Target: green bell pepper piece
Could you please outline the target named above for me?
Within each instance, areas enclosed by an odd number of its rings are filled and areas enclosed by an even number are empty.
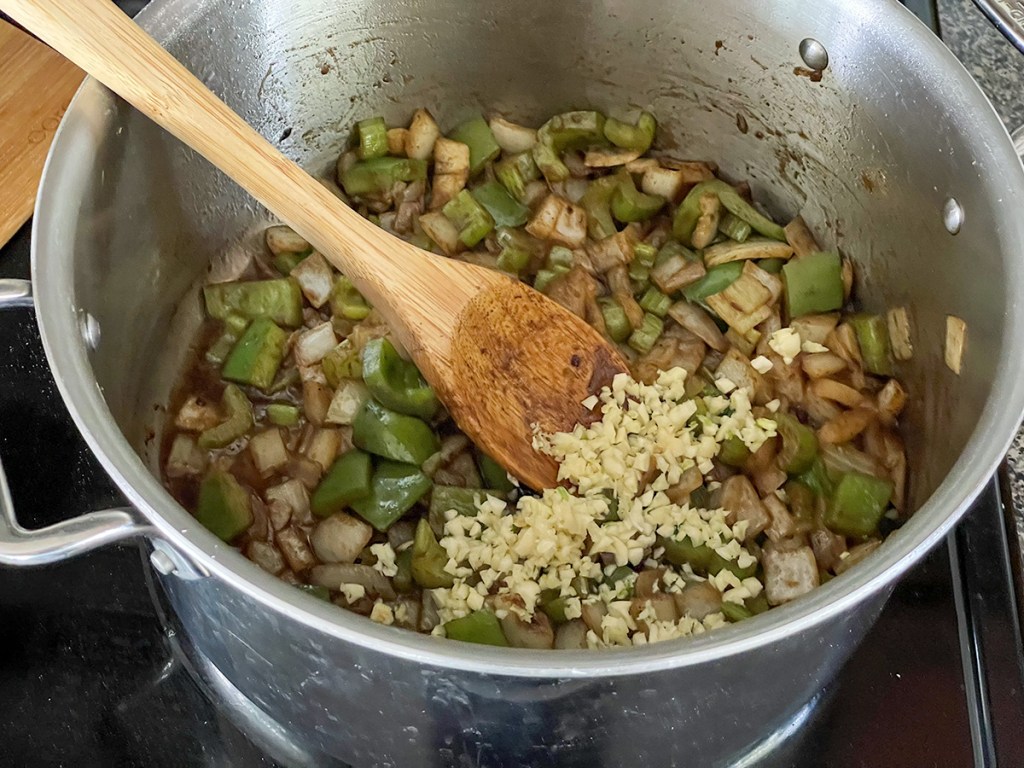
[[[357,122],[357,128],[359,139],[359,153],[361,158],[365,160],[384,156],[388,154],[387,127],[383,117],[378,116]]]
[[[767,237],[783,242],[787,239],[783,228],[756,210],[752,205],[742,198],[735,188],[723,181],[715,179],[699,183],[690,190],[676,211],[673,222],[673,234],[683,242],[689,244],[700,215],[699,201],[702,196],[709,193],[716,195],[725,209],[751,226],[754,230]]]
[[[420,419],[395,412],[370,399],[355,418],[353,425],[353,442],[358,447],[383,458],[418,466],[439,450],[439,440],[427,423]]]
[[[690,504],[692,508],[701,509],[708,509],[711,502],[711,493],[705,485],[702,485],[690,493]]]
[[[406,182],[425,180],[427,176],[427,161],[418,159],[393,157],[376,157],[357,162],[342,174],[340,180],[346,194],[350,196],[359,196],[378,195],[386,193],[399,181]]]
[[[812,463],[810,468],[804,472],[796,476],[795,480],[808,488],[815,493],[818,497],[827,498],[831,496],[833,488],[833,483],[823,462],[819,454]]]
[[[717,457],[723,464],[738,468],[743,466],[751,454],[750,450],[738,436],[734,435],[729,437],[721,443]]]
[[[326,355],[321,362],[321,366],[328,383],[333,389],[337,389],[343,379],[362,379],[362,368],[361,355],[350,340],[346,339],[341,342]]]
[[[450,639],[480,644],[507,647],[508,642],[501,628],[500,622],[494,614],[486,610],[479,610],[464,617],[452,620],[444,624],[446,636]]]
[[[514,490],[515,486],[509,479],[506,470],[497,462],[489,456],[479,451],[477,457],[477,465],[485,487],[493,489],[499,495],[504,496]]]
[[[495,176],[513,198],[522,203],[526,196],[526,183],[541,178],[541,174],[530,150],[503,159],[494,166]]]
[[[397,572],[392,578],[392,583],[395,589],[400,593],[406,593],[411,592],[418,587],[413,579],[411,566],[412,558],[412,548],[411,546],[397,553],[395,560]]]
[[[482,501],[488,497],[502,498],[504,493],[497,490],[435,485],[432,492],[430,507],[430,514],[439,519],[444,519],[444,514],[449,510],[455,510],[459,515],[472,517],[477,515],[477,498]]]
[[[478,243],[494,229],[495,221],[487,211],[471,194],[468,190],[463,189],[458,195],[443,206],[442,212],[452,223],[458,229],[460,242],[471,248]]]
[[[549,618],[554,624],[561,624],[567,622],[566,610],[568,606],[569,597],[565,597],[556,595],[540,602],[540,608]]]
[[[253,522],[249,492],[244,489],[233,475],[226,471],[214,469],[206,475],[200,486],[195,516],[202,525],[225,542],[230,542],[243,533]]]
[[[844,474],[836,486],[826,510],[823,521],[828,528],[838,533],[853,537],[865,538],[875,533],[891,498],[894,486],[890,481],[855,471],[851,471]]]
[[[659,317],[664,318],[673,302],[672,298],[662,292],[652,285],[648,288],[639,301],[640,307],[646,311],[656,315]]]
[[[300,418],[300,411],[296,406],[288,404],[272,403],[267,406],[266,413],[268,420],[273,424],[279,426],[288,427],[295,426],[298,422]]]
[[[624,149],[645,153],[650,148],[655,136],[657,124],[655,118],[649,112],[642,112],[634,126],[614,118],[608,118],[604,125],[604,136],[613,144]]]
[[[771,274],[780,274],[783,268],[786,263],[786,259],[776,259],[763,259],[757,262],[757,266],[763,270]]]
[[[316,516],[326,518],[340,511],[354,502],[369,496],[371,491],[372,461],[370,455],[360,450],[350,450],[335,460],[314,491],[310,499],[310,509]]]
[[[302,325],[302,295],[298,283],[288,278],[243,282],[217,283],[203,288],[207,313],[215,319],[224,320],[232,313],[250,320],[266,318],[285,326],[294,327]]]
[[[741,243],[746,241],[750,236],[752,229],[751,225],[731,212],[727,212],[721,219],[719,223],[719,231],[731,239]]]
[[[240,388],[233,384],[228,384],[222,395],[222,406],[227,415],[226,419],[219,424],[201,433],[197,441],[200,448],[206,449],[217,448],[223,448],[248,432],[254,426],[254,419],[252,405]]]
[[[355,321],[363,320],[369,315],[372,309],[365,299],[346,276],[340,275],[335,281],[329,298],[332,315],[343,317]]]
[[[449,558],[447,552],[438,542],[427,520],[420,517],[416,528],[412,547],[411,568],[412,577],[419,586],[428,589],[451,587],[454,582],[454,576],[444,570]]]
[[[249,385],[266,390],[273,382],[284,355],[284,347],[289,334],[277,326],[271,319],[259,318],[252,322],[229,354],[222,367],[221,375],[226,380]]]
[[[745,605],[729,601],[723,601],[721,605],[721,612],[729,622],[737,622],[745,619],[752,618],[753,615],[751,611],[747,609]]]
[[[674,539],[659,537],[656,542],[665,549],[665,558],[675,565],[680,566],[687,564],[699,575],[716,575],[723,570],[730,570],[740,579],[747,578],[754,575],[757,569],[757,562],[745,568],[739,568],[737,561],[727,560],[705,544],[694,545],[690,538]]]
[[[594,145],[607,144],[604,135],[605,117],[599,112],[587,110],[578,110],[559,114],[552,117],[538,129],[538,143],[550,145],[557,153],[572,149],[581,149]]]
[[[791,475],[799,475],[811,469],[814,462],[818,455],[819,445],[817,437],[813,429],[803,424],[791,415],[784,413],[777,413],[773,417],[777,425],[777,430],[782,440],[782,447],[778,456],[778,462],[781,469]]]
[[[618,184],[617,176],[612,175],[598,178],[590,182],[580,201],[581,205],[587,213],[588,229],[588,234],[591,239],[602,240],[615,234],[617,229],[611,215],[611,201]]]
[[[694,303],[701,302],[711,296],[722,292],[738,279],[743,269],[743,261],[727,263],[710,268],[701,279],[683,288],[683,295],[689,301]]]
[[[222,364],[242,334],[248,326],[248,320],[240,315],[231,314],[223,321],[224,329],[221,335],[207,350],[205,354],[206,360],[218,366]]]
[[[885,319],[879,315],[863,314],[857,314],[849,319],[857,338],[865,370],[873,374],[890,377],[895,375],[893,364],[889,334]]]
[[[470,151],[470,175],[476,175],[489,162],[497,158],[501,150],[497,143],[488,123],[483,117],[479,115],[464,122],[452,131],[449,138],[467,145]]]
[[[350,508],[377,530],[384,532],[410,509],[430,490],[431,480],[414,465],[384,460],[378,462],[372,477],[370,495],[351,503]]]
[[[824,313],[840,309],[844,301],[844,292],[839,254],[835,252],[817,252],[798,259],[792,259],[783,266],[782,273],[788,313],[791,318],[814,313]]]
[[[388,338],[378,338],[368,341],[362,352],[362,376],[373,397],[381,404],[396,412],[425,419],[433,418],[438,408],[438,401],[434,392],[424,379],[414,364],[401,358]]]
[[[533,238],[523,231],[507,227],[497,228],[496,239],[501,249],[497,262],[498,269],[517,274],[523,271],[529,266],[537,247],[537,243]]]
[[[666,201],[664,197],[643,193],[637,189],[631,175],[624,169],[616,175],[617,181],[610,200],[611,211],[615,219],[624,223],[645,221],[655,215],[664,205]]]
[[[497,227],[518,227],[524,225],[529,217],[529,209],[517,200],[497,181],[489,181],[469,191],[473,197],[490,215]]]

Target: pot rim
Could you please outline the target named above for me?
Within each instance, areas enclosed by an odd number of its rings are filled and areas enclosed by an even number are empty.
[[[90,101],[103,96],[103,87],[88,77],[72,101],[53,139],[38,193],[32,232],[32,271],[41,339],[61,396],[92,452],[128,499],[178,552],[211,576],[225,580],[268,608],[341,640],[381,652],[435,666],[485,674],[562,679],[626,675],[694,665],[749,651],[810,629],[888,587],[939,541],[969,508],[1005,454],[1024,410],[1024,344],[1014,342],[1024,339],[1024,303],[1008,299],[1007,340],[988,399],[974,432],[947,477],[904,526],[890,536],[868,561],[797,601],[707,635],[641,647],[559,652],[497,648],[453,642],[381,625],[302,593],[263,570],[200,526],[168,493],[135,452],[117,426],[96,383],[81,336],[78,310],[75,306],[71,249],[61,225],[58,201],[63,177],[76,172],[74,153],[63,148],[88,129]],[[986,134],[979,140],[1005,174],[1003,202],[1007,252],[1024,252],[1024,221],[1010,213],[1014,198],[1024,198],[1024,173],[1010,138],[989,101],[961,64],[930,31],[897,3],[881,8],[873,4],[871,15],[888,14],[887,23],[898,29],[904,48],[926,64],[944,69],[946,92],[957,94]],[[155,1],[135,17],[156,39],[167,38],[196,0]],[[1007,258],[1007,286],[1024,286],[1024,264]]]

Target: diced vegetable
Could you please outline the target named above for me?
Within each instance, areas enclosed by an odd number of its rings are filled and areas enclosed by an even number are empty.
[[[495,221],[484,207],[467,190],[463,190],[443,207],[443,213],[458,231],[458,238],[466,247],[473,247],[485,237],[494,229]]]
[[[611,212],[616,219],[624,223],[645,221],[655,215],[665,204],[664,198],[646,194],[637,190],[630,174],[624,171],[617,175],[617,182],[610,200]]]
[[[819,574],[813,551],[805,545],[787,550],[770,542],[763,550],[765,594],[770,605],[779,605],[792,600],[808,592],[819,585]]]
[[[252,428],[254,421],[252,406],[245,394],[235,384],[229,384],[224,390],[222,397],[222,409],[226,414],[226,419],[216,426],[203,431],[198,438],[199,447],[207,449],[224,447],[245,434]]]
[[[617,177],[609,176],[596,179],[590,182],[580,202],[587,216],[588,235],[595,240],[603,240],[615,234],[617,229],[612,218],[611,209],[611,199],[618,185]]]
[[[792,415],[782,413],[775,416],[778,432],[782,440],[782,448],[778,457],[779,466],[790,475],[799,474],[810,470],[818,454],[818,440],[813,430],[802,424]]]
[[[440,136],[441,132],[436,122],[428,111],[424,109],[417,109],[413,116],[407,133],[405,137],[405,153],[407,157],[422,161],[429,159],[434,149],[435,143]],[[406,181],[410,179],[400,179]]]
[[[500,117],[491,118],[489,123],[493,136],[503,152],[511,154],[527,152],[537,143],[537,131],[533,129],[511,122]]]
[[[689,243],[700,215],[700,200],[703,195],[710,192],[716,195],[727,210],[740,219],[750,224],[754,230],[767,237],[780,241],[785,241],[785,234],[782,228],[760,213],[749,203],[742,198],[735,188],[718,179],[701,182],[692,188],[675,213],[673,224],[673,234],[684,243]]]
[[[640,306],[646,311],[656,315],[663,319],[672,305],[672,299],[668,296],[662,293],[657,288],[651,287],[644,294],[639,302]]]
[[[788,259],[793,255],[793,249],[786,243],[782,243],[766,238],[750,238],[741,243],[727,241],[710,247],[704,253],[705,264],[709,267],[740,260],[759,259]]]
[[[600,298],[599,303],[608,336],[614,341],[622,343],[627,340],[634,331],[621,305],[613,298]]]
[[[227,380],[250,385],[266,390],[274,380],[284,354],[284,345],[289,335],[268,318],[258,318],[252,322],[232,350],[225,361],[221,372],[223,377]]]
[[[433,488],[430,506],[431,515],[439,515],[443,517],[444,513],[450,510],[455,510],[458,514],[468,516],[475,516],[477,512],[476,503],[478,499],[482,501],[489,496],[500,497],[503,492],[492,490],[484,490],[477,488],[465,488],[453,486],[435,485]]]
[[[342,274],[335,281],[330,296],[330,305],[333,314],[352,320],[363,320],[369,315],[371,308],[364,298],[349,280]]]
[[[729,211],[721,220],[719,224],[719,230],[724,234],[731,239],[741,243],[745,242],[751,234],[752,229],[750,225]]]
[[[641,153],[647,152],[653,142],[656,131],[656,120],[650,113],[642,112],[634,126],[613,118],[608,118],[604,124],[604,136],[612,143],[619,147]]]
[[[226,320],[231,313],[252,320],[265,318],[285,326],[294,327],[302,325],[302,295],[297,283],[287,278],[247,282],[221,283],[205,286],[204,294],[207,313],[215,319]]]
[[[292,405],[286,404],[274,403],[267,406],[266,413],[270,422],[276,425],[288,427],[296,425],[299,420],[299,409]]]
[[[527,234],[518,230],[506,228],[499,228],[496,233],[496,239],[501,249],[497,263],[498,268],[508,272],[519,273],[528,267],[534,254],[534,240]]]
[[[870,373],[883,376],[894,376],[894,371],[889,337],[885,319],[879,315],[859,314],[851,317],[849,321],[855,332],[865,370]]]
[[[379,116],[357,122],[357,128],[359,139],[359,148],[360,156],[365,160],[384,156],[388,154],[387,127],[383,117]]]
[[[818,252],[801,258],[789,261],[782,269],[788,314],[793,318],[808,314],[828,312],[841,308],[844,300],[839,253],[831,252]]]
[[[372,159],[359,161],[341,174],[340,181],[346,194],[353,196],[366,196],[381,195],[389,191],[398,182],[412,182],[426,179],[427,165],[425,160],[412,158],[384,157],[377,157]]]
[[[334,283],[334,273],[327,261],[321,254],[314,252],[294,267],[290,272],[291,277],[298,283],[303,294],[314,307],[319,308],[323,306],[330,297]]]
[[[876,532],[879,523],[891,499],[893,488],[891,481],[858,472],[852,471],[845,474],[837,484],[827,507],[823,522],[829,529],[848,536],[864,538]]]
[[[464,617],[447,622],[444,626],[446,636],[450,639],[473,643],[507,647],[508,642],[502,630],[500,622],[494,614],[485,610],[479,610]]]
[[[199,523],[225,542],[233,541],[252,524],[253,518],[249,494],[230,473],[222,470],[213,470],[204,479],[200,487],[195,515]]]
[[[510,480],[506,471],[501,465],[489,456],[482,453],[478,453],[477,458],[477,464],[483,481],[486,487],[493,489],[498,493],[503,495],[509,493],[514,489],[514,485]]]
[[[278,428],[272,428],[254,435],[251,439],[248,447],[257,471],[264,476],[268,475],[284,466],[290,459]]]
[[[451,139],[466,144],[470,150],[470,175],[476,175],[483,168],[485,164],[493,160],[500,154],[501,150],[488,123],[481,116],[477,116],[459,125],[450,135]]]
[[[311,245],[289,227],[284,225],[276,225],[266,228],[265,233],[265,242],[271,253],[276,256],[283,254],[306,254],[312,249]]]
[[[631,334],[628,340],[629,346],[641,353],[649,352],[662,333],[664,328],[664,321],[658,316],[649,312],[645,312],[642,325]]]
[[[320,561],[324,563],[353,563],[370,541],[373,534],[373,528],[362,521],[350,515],[340,512],[327,517],[318,524],[310,535],[310,544]]]
[[[445,571],[445,566],[448,561],[449,557],[445,550],[438,542],[429,524],[425,518],[420,518],[417,524],[413,543],[410,567],[413,580],[421,587],[429,589],[453,586],[454,580],[453,576]]]
[[[371,393],[378,402],[394,411],[428,420],[437,412],[438,404],[436,396],[413,363],[403,360],[387,338],[377,338],[367,343],[363,350],[362,359],[363,378]]]
[[[348,338],[341,342],[325,356],[321,362],[322,370],[328,384],[336,389],[344,379],[362,379],[362,372],[361,353]]]
[[[372,477],[370,495],[351,502],[351,508],[361,517],[379,531],[385,531],[420,500],[431,488],[431,480],[416,467],[408,464],[384,460],[378,463]]]
[[[498,227],[517,227],[525,224],[529,216],[529,209],[510,195],[502,185],[495,181],[489,181],[471,190],[472,197],[484,207]]]
[[[703,277],[683,288],[683,294],[688,301],[697,302],[705,300],[710,296],[721,293],[739,278],[743,268],[742,263],[732,262],[708,269]]]
[[[351,379],[345,379],[340,382],[331,400],[326,413],[325,422],[330,424],[343,425],[352,425],[371,395],[370,388],[360,381]]]
[[[340,511],[354,502],[369,496],[371,488],[372,463],[370,455],[355,449],[344,454],[334,462],[316,488],[310,499],[309,505],[313,513],[320,517],[327,517]]]
[[[353,423],[353,441],[357,447],[384,458],[419,466],[438,450],[439,441],[428,425],[420,419],[398,413],[370,399],[359,413]]]

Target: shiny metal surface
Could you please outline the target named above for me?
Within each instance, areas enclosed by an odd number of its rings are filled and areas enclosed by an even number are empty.
[[[798,602],[696,640],[625,651],[545,653],[466,647],[379,626],[300,594],[263,572],[206,532],[166,494],[153,474],[154,418],[200,313],[194,287],[208,268],[226,269],[265,219],[253,204],[218,174],[90,81],[83,87],[59,132],[41,189],[34,228],[34,271],[42,336],[62,394],[87,440],[115,481],[181,556],[212,577],[161,580],[191,639],[241,692],[316,748],[357,764],[458,764],[459,754],[495,755],[491,764],[534,765],[606,754],[610,765],[640,756],[654,766],[700,754],[700,764],[723,764],[793,716],[849,655],[883,604],[893,581],[951,528],[997,463],[1017,424],[1024,401],[1021,293],[1024,224],[1016,213],[1024,182],[1012,145],[984,97],[945,48],[895,2],[735,2],[719,4],[713,16],[697,2],[498,3],[422,0],[401,4],[339,0],[155,0],[139,19],[236,110],[311,170],[328,168],[356,118],[375,113],[402,122],[416,105],[428,105],[446,127],[474,110],[489,109],[532,123],[553,112],[587,104],[617,113],[625,105],[652,109],[667,127],[660,140],[681,156],[714,158],[729,176],[748,179],[778,215],[802,214],[830,247],[840,247],[855,260],[869,308],[905,303],[911,310],[917,354],[903,372],[914,397],[907,430],[918,513],[868,561]],[[941,364],[945,314],[963,317],[970,328],[964,374],[958,378]],[[799,42],[811,36],[830,54],[820,83],[800,73]],[[941,211],[948,197],[957,198],[966,217],[956,238],[946,232]],[[89,313],[104,331],[94,351],[80,339],[81,318]]]
[[[1020,51],[1024,52],[1024,4],[1019,0],[974,0],[975,3],[995,25]]]

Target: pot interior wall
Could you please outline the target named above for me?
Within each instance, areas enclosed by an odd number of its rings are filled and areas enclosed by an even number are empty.
[[[624,118],[648,108],[660,119],[659,145],[682,159],[715,159],[729,179],[750,179],[756,197],[782,218],[802,213],[825,247],[838,247],[855,262],[866,307],[908,306],[914,327],[915,358],[900,371],[911,387],[911,404],[906,421],[915,506],[921,504],[946,475],[967,442],[987,400],[1005,335],[1006,276],[1001,229],[992,212],[996,192],[982,182],[992,169],[990,155],[975,150],[968,116],[957,112],[957,96],[939,88],[942,74],[914,59],[913,47],[895,45],[869,9],[852,2],[841,15],[820,12],[811,3],[746,1],[715,4],[651,0],[587,2],[346,1],[194,0],[164,4],[144,14],[145,25],[219,95],[287,153],[315,172],[328,170],[357,119],[382,113],[390,123],[405,123],[416,106],[428,106],[445,129],[481,109],[535,125],[550,113],[589,106]],[[196,287],[213,265],[256,243],[267,213],[201,159],[93,85],[78,106],[95,111],[100,151],[80,157],[93,168],[88,184],[71,197],[82,202],[74,244],[76,305],[99,321],[103,337],[90,358],[113,415],[143,456],[151,452],[162,405],[201,313]],[[969,337],[964,373],[956,377],[941,362],[946,314],[967,320]],[[820,83],[800,72],[799,44],[814,36],[828,48],[831,62]],[[941,206],[953,194],[968,212],[961,234],[954,238],[942,227]]]

